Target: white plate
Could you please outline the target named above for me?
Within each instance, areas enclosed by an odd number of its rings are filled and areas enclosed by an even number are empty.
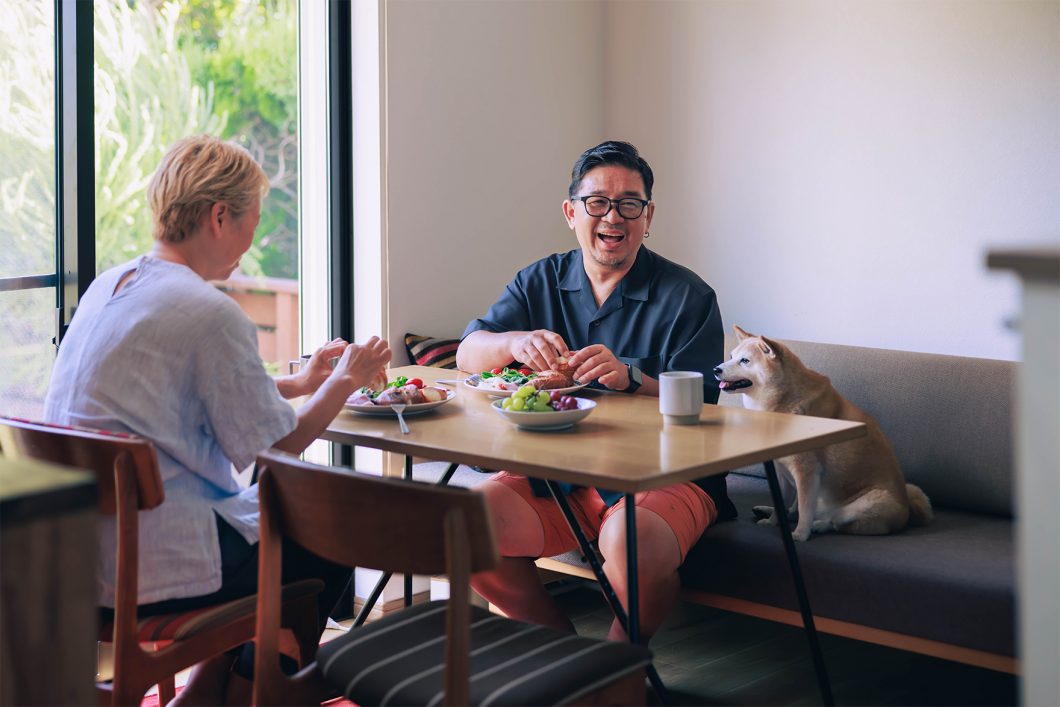
[[[569,428],[589,415],[596,406],[596,401],[583,398],[575,398],[578,404],[578,409],[572,410],[545,412],[531,412],[506,410],[501,407],[503,400],[492,401],[491,406],[500,414],[519,428],[526,430],[543,431],[560,430]]]
[[[470,390],[487,395],[487,396],[501,398],[510,396],[518,388],[511,390],[498,390],[478,387],[478,383],[481,379],[479,374],[475,374],[464,379],[464,387]],[[587,383],[558,389],[548,389],[547,393],[558,392],[562,394],[569,394],[586,387]]]
[[[344,405],[345,409],[358,414],[370,416],[397,416],[389,405],[352,405],[348,403]],[[426,413],[452,400],[455,396],[455,391],[446,391],[447,395],[446,399],[439,401],[417,404],[407,405],[403,413],[404,416],[413,416]]]

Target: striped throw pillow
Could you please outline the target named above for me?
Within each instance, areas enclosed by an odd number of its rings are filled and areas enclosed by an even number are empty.
[[[456,339],[442,339],[409,333],[405,334],[405,344],[410,361],[416,364],[449,369],[456,369],[456,351],[460,342]]]

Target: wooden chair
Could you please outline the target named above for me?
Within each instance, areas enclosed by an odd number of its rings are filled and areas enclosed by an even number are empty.
[[[160,705],[173,698],[175,673],[254,638],[256,596],[188,612],[147,617],[138,622],[137,611],[138,581],[138,511],[157,507],[165,498],[154,446],[143,438],[106,432],[64,427],[0,417],[0,448],[7,457],[28,457],[94,472],[98,481],[100,514],[116,515],[117,535],[116,597],[113,623],[100,627],[100,641],[114,643],[114,677],[110,684],[96,684],[100,704],[139,705],[150,686],[158,684]],[[319,636],[315,598],[323,585],[319,580],[308,580],[283,587],[283,623],[295,636],[285,635],[285,651],[309,660],[314,656]]]
[[[469,574],[496,567],[498,557],[484,497],[475,491],[372,476],[313,465],[281,452],[259,455],[261,520],[257,645],[254,694],[255,705],[315,704],[339,692],[360,705],[402,704],[445,705],[645,704],[645,669],[652,654],[643,646],[581,637],[500,617],[470,604]],[[320,646],[315,663],[288,677],[279,668],[276,636],[279,628],[279,580],[284,537],[335,563],[424,575],[449,574],[450,600],[432,601],[395,612]]]

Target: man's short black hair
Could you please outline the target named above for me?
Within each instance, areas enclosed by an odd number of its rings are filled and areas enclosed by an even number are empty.
[[[572,171],[572,179],[568,192],[569,198],[573,198],[581,183],[586,173],[595,168],[605,165],[619,165],[631,169],[640,173],[643,180],[647,200],[651,200],[654,177],[651,169],[647,162],[640,156],[636,148],[631,143],[620,141],[606,141],[584,152],[577,160]]]

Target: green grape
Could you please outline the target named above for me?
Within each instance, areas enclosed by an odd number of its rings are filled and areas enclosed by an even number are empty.
[[[526,405],[524,398],[520,397],[515,397],[511,398],[511,402],[512,401],[509,409],[516,411],[523,411]]]
[[[503,399],[501,404],[503,409],[507,410],[510,409],[513,401],[511,397]]]
[[[549,404],[546,402],[540,402],[539,400],[535,400],[530,407],[533,412],[549,412],[553,411]]]
[[[549,403],[551,399],[551,395],[546,391],[539,391],[536,395],[537,401],[540,403],[545,404]]]
[[[530,385],[524,385],[517,390],[516,393],[520,398],[525,398],[531,395],[536,393],[536,389]]]

